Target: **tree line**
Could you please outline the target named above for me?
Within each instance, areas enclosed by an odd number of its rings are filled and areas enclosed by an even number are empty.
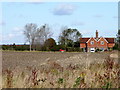
[[[64,49],[67,51],[69,50],[69,51],[73,50],[71,51],[75,50],[76,52],[77,48],[79,52],[79,38],[82,37],[81,33],[76,29],[68,28],[66,27],[62,28],[62,30],[59,36],[58,37],[58,44],[56,44],[56,42],[52,37],[53,33],[50,31],[50,27],[46,24],[43,25],[39,27],[36,26],[38,25],[31,23],[25,25],[24,34],[26,38],[26,42],[29,42],[30,46],[30,51],[33,50],[44,50],[48,51],[52,50],[53,52],[53,50]]]
[[[26,50],[28,50],[33,51],[31,50],[44,51],[59,51],[59,49],[63,49],[67,51],[83,51],[80,48],[80,42],[79,38],[83,37],[82,36],[82,35],[77,29],[67,28],[69,27],[64,27],[62,28],[59,36],[58,37],[58,41],[57,43],[53,37],[52,39],[53,34],[50,29],[49,25],[45,24],[39,27],[38,28],[37,24],[33,23],[29,23],[24,26],[24,32],[25,40],[26,44],[27,42],[30,44],[19,45],[15,45],[15,43],[12,44],[14,45],[2,45],[2,49],[5,50],[23,50],[21,51]],[[120,31],[119,29],[117,34],[115,46],[112,48],[115,50],[120,50]]]
[[[31,50],[47,51],[59,51],[59,49],[63,49],[67,51],[80,51],[80,42],[79,38],[82,37],[81,33],[76,29],[69,28],[65,27],[62,28],[59,36],[58,37],[58,41],[56,42],[54,38],[51,36],[53,36],[53,32],[51,32],[51,30],[49,26],[50,25],[45,24],[40,26],[36,26],[38,25],[34,23],[29,23],[24,26],[24,30],[23,32],[25,33],[23,33],[25,37],[25,43],[29,42],[28,43],[30,44],[25,45],[27,44],[21,45],[15,45],[15,43],[12,44],[14,45],[3,45],[2,48],[4,50],[8,49],[13,50],[28,50],[33,51]]]

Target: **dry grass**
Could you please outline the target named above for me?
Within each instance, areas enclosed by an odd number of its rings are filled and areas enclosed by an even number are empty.
[[[23,88],[119,88],[119,84],[118,81],[120,78],[119,76],[120,72],[119,68],[120,68],[119,64],[115,63],[114,61],[109,58],[107,59],[106,59],[104,63],[100,64],[91,64],[87,69],[79,70],[78,67],[72,66],[70,65],[66,68],[61,67],[58,63],[54,62],[55,63],[51,63],[51,65],[48,71],[48,68],[41,70],[42,69],[31,68],[30,72],[32,73],[28,74],[25,72],[21,72],[17,74],[15,74],[14,70],[9,70],[3,71],[4,75],[3,76],[3,87],[6,88],[18,88],[16,87]]]
[[[3,69],[2,74],[3,75],[2,80],[2,87],[5,88],[120,88],[119,84],[120,74],[120,66],[118,62],[116,62],[114,58],[106,57],[103,62],[90,62],[85,64],[87,65],[84,65],[85,63],[80,64],[82,63],[75,64],[71,63],[72,62],[66,64],[68,65],[63,65],[63,62],[59,63],[59,60],[53,61],[48,60],[47,62],[43,64],[42,63],[40,67],[25,66],[27,67],[24,70],[19,68],[19,67],[14,68],[10,69],[12,68]],[[68,59],[74,60],[74,57],[70,57],[72,58],[68,58],[64,61],[70,60]]]

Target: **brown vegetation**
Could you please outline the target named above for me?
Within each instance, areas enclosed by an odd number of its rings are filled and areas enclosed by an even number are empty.
[[[33,65],[29,66],[23,66],[26,68],[21,67],[21,69],[19,65],[19,69],[17,66],[13,65],[14,67],[10,68],[9,65],[7,67],[3,66],[3,77],[2,76],[3,81],[2,86],[5,88],[49,88],[120,88],[119,84],[120,74],[120,66],[118,62],[118,58],[110,57],[111,53],[117,53],[115,52],[105,52],[101,53],[60,53],[58,54],[62,57],[55,57],[57,58],[56,60],[54,59],[52,55],[57,55],[58,53],[51,54],[45,53],[43,57],[48,57],[46,56],[50,54],[49,59],[47,58],[43,63],[41,60],[41,64],[33,67]],[[5,60],[4,54],[6,54],[7,53],[9,57],[10,53],[7,52],[4,52],[3,57]],[[12,63],[16,64],[16,62],[9,62],[11,65]],[[3,59],[3,65],[5,64],[5,62]],[[38,53],[41,54],[44,52],[38,52]],[[30,53],[31,52],[24,52],[26,53]],[[14,52],[10,54],[13,55],[11,54],[16,53]],[[81,62],[83,61],[81,60],[87,60],[85,61]],[[88,63],[87,61],[89,60],[90,62]],[[51,60],[52,57],[54,60]],[[35,52],[34,53],[38,54]],[[69,54],[68,56],[66,55]],[[21,59],[16,59],[19,60]],[[38,64],[39,60],[37,63]],[[22,63],[25,64],[27,63]],[[33,53],[32,51],[32,53],[34,55]]]

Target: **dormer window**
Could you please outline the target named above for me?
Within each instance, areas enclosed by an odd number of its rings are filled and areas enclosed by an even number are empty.
[[[104,45],[104,41],[101,41],[101,45]]]
[[[94,41],[91,41],[91,45],[95,44],[94,43]]]

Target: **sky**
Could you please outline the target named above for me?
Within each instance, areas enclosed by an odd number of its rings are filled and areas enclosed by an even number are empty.
[[[23,35],[24,26],[29,23],[34,23],[38,25],[38,27],[39,27],[45,24],[48,24],[50,28],[50,30],[53,34],[52,38],[53,37],[57,42],[58,40],[58,36],[60,35],[61,29],[62,27],[66,26],[69,28],[76,28],[81,33],[83,37],[95,37],[95,31],[98,30],[99,34],[99,36],[108,37],[116,37],[117,32],[118,28],[118,2],[3,2],[1,3],[0,3],[2,11],[0,17],[2,17],[0,21],[0,28],[2,28],[2,36],[0,34],[0,38],[2,37],[2,41],[0,44],[11,44],[15,43],[18,44],[22,44],[26,43],[24,33]]]

